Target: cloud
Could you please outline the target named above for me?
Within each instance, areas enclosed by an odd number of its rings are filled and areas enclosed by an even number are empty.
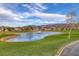
[[[14,27],[21,26],[29,25],[33,25],[39,22],[41,20],[36,20],[36,21],[32,19],[29,19],[27,18],[32,16],[30,13],[26,12],[22,13],[18,13],[18,14],[13,12],[11,9],[8,9],[3,6],[0,6],[0,12],[1,10],[0,15],[0,26],[10,26]]]
[[[0,6],[0,12],[1,10],[0,15],[0,21],[6,21],[4,22],[9,21],[7,22],[14,21],[26,21],[22,19],[24,18],[27,18],[31,16],[28,12],[23,13],[19,13],[19,14],[13,12],[13,11],[2,6]]]
[[[5,8],[5,6],[0,6],[0,12],[1,10],[0,15],[0,26],[14,26],[14,27],[18,26],[22,26],[31,24],[33,21],[31,20],[24,20],[25,17],[26,19],[31,16],[28,12],[22,13],[16,13],[11,10],[12,9]]]
[[[5,7],[0,7],[0,12],[1,10],[0,15],[0,20],[5,20],[5,21],[9,20],[9,21],[18,17],[18,15],[14,13],[10,10],[8,9],[3,8]]]
[[[66,23],[66,15],[58,14],[57,14],[53,13],[55,14],[51,13],[52,14],[46,13],[36,13],[32,14],[33,16],[38,17],[39,17],[41,21],[40,24],[53,24],[62,23]],[[39,23],[38,22],[38,24],[39,24]]]
[[[39,3],[27,3],[22,5],[22,6],[26,8],[28,8],[31,13],[39,13],[45,10],[46,9],[48,8],[43,4]]]
[[[36,25],[49,24],[60,23],[61,21],[61,23],[65,21],[62,19],[65,19],[65,15],[60,14],[56,14],[50,13],[52,14],[47,13],[43,13],[43,11],[47,9],[49,7],[47,7],[43,4],[38,3],[40,4],[35,3],[37,4],[33,4],[29,3],[31,4],[27,3],[29,4],[22,4],[22,5],[21,9],[23,7],[28,8],[31,12],[31,13],[27,11],[23,12],[24,13],[20,12],[23,10],[20,10],[16,12],[13,10],[9,8],[6,7],[8,6],[3,6],[3,4],[0,5],[0,12],[1,10],[0,15],[0,27],[1,25],[12,26],[19,26],[32,25]],[[15,9],[17,10],[16,6]],[[18,5],[17,3],[16,5]],[[7,5],[8,5],[8,4],[7,3]],[[14,6],[13,5],[13,7],[14,7]],[[34,18],[35,17],[37,18]]]
[[[57,22],[57,19],[59,19],[59,22],[62,22],[60,21],[61,19],[65,18],[65,15],[61,15],[61,14],[48,14],[48,13],[42,13],[41,11],[40,13],[28,13],[29,12],[19,13],[19,14],[15,13],[12,10],[9,9],[6,9],[5,7],[0,7],[0,10],[1,12],[0,12],[0,25],[7,25],[7,26],[23,26],[23,25],[30,25],[31,24],[31,25],[35,25],[36,24],[36,25],[41,25],[41,24],[52,24]],[[38,17],[39,19],[35,20],[34,19],[27,19],[32,16]],[[53,20],[53,21],[47,21],[47,20],[49,20],[49,19],[56,19],[56,20]],[[44,20],[44,19],[46,19]],[[1,23],[1,22],[3,22]],[[13,24],[15,24],[13,25]],[[46,20],[46,21],[45,20]]]
[[[61,19],[59,18],[64,19],[66,18],[65,15],[59,14],[54,14],[42,13],[33,13],[35,14],[31,14],[34,16],[45,19]]]

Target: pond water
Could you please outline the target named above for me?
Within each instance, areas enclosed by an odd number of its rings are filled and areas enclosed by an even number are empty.
[[[25,32],[27,33],[22,33],[16,37],[14,38],[10,38],[12,39],[7,40],[7,42],[21,42],[30,41],[39,40],[49,35],[51,35],[62,34],[59,32]]]

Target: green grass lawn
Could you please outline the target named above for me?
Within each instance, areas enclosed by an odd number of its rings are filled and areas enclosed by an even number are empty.
[[[73,41],[79,40],[79,30],[73,30],[71,34],[71,38],[70,41],[67,37],[68,35],[68,31],[64,32],[64,34],[56,35],[54,35],[48,36],[43,39],[31,42],[0,42],[0,56],[4,56],[2,55],[7,56],[9,55],[10,57],[11,55],[14,56],[51,56],[55,55],[60,48],[69,43]],[[1,33],[0,36],[1,38],[1,34],[3,37],[4,33],[3,36]]]

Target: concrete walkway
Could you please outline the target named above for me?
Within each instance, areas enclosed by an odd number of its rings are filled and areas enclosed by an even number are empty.
[[[64,48],[60,55],[61,56],[79,56],[79,41],[75,42],[72,43],[74,44],[70,44]]]

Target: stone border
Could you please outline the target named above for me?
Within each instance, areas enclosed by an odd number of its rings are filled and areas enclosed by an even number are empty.
[[[55,56],[61,56],[61,53],[63,53],[64,49],[72,45],[74,45],[74,44],[79,42],[79,40],[75,41],[74,41],[70,43],[59,49],[59,50]]]

